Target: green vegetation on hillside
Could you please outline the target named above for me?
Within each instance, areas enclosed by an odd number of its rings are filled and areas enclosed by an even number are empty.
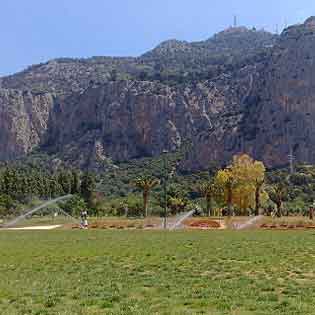
[[[22,212],[24,208],[32,206],[34,200],[43,200],[68,194],[75,194],[74,198],[64,204],[63,209],[69,213],[76,214],[81,207],[88,206],[90,214],[101,216],[119,216],[126,215],[130,216],[163,215],[165,202],[164,185],[165,175],[167,182],[167,207],[170,215],[196,208],[202,208],[205,215],[211,214],[219,215],[218,210],[227,207],[231,214],[241,215],[256,214],[264,210],[266,215],[272,212],[278,216],[290,214],[305,215],[315,199],[315,166],[307,165],[297,166],[294,174],[290,175],[287,169],[269,170],[264,176],[264,167],[258,162],[251,161],[250,157],[243,159],[234,169],[230,190],[230,168],[222,170],[215,164],[209,166],[208,170],[194,173],[184,172],[181,168],[181,153],[176,153],[154,158],[147,158],[134,160],[127,163],[109,164],[106,171],[91,174],[69,169],[63,166],[56,170],[49,169],[43,164],[27,164],[17,163],[10,166],[3,165],[0,169],[0,216],[16,215]],[[140,184],[145,179],[151,179],[154,183],[147,193]]]
[[[7,88],[30,90],[35,93],[56,92],[61,94],[67,94],[73,91],[84,90],[87,86],[112,81],[129,80],[152,81],[158,81],[168,85],[176,85],[189,84],[213,79],[223,74],[236,72],[241,68],[265,59],[278,36],[270,33],[241,27],[228,29],[204,41],[190,43],[173,40],[163,42],[154,49],[137,58],[129,57],[106,57],[98,56],[86,59],[78,58],[59,58],[42,64],[34,65],[19,73],[2,79],[2,87]]]

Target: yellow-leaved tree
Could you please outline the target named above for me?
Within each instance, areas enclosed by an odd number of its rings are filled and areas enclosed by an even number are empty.
[[[265,167],[263,163],[252,159],[249,155],[245,154],[233,156],[233,163],[225,169],[218,172],[216,178],[216,182],[224,188],[225,192],[226,202],[227,202],[229,215],[231,215],[232,204],[233,205],[237,206],[242,212],[249,208],[255,208],[255,214],[258,216],[261,205],[261,196],[266,197],[266,195],[263,191],[263,186],[265,178]]]
[[[198,188],[198,189],[201,194],[205,199],[206,200],[206,204],[207,212],[209,217],[214,216],[213,202],[220,194],[221,196],[221,191],[220,189],[221,187],[212,181],[211,181],[201,184]]]
[[[224,197],[227,203],[228,209],[228,216],[232,216],[232,211],[233,193],[237,187],[238,183],[233,173],[232,167],[228,167],[227,169],[221,170],[218,171],[215,181],[218,185],[222,187],[224,192]]]

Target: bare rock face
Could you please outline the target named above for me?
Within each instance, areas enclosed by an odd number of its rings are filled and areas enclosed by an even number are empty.
[[[90,88],[85,91],[57,104],[51,115],[45,148],[54,153],[61,153],[64,159],[76,163],[81,167],[87,167],[107,158],[111,158],[115,161],[125,161],[136,158],[154,156],[158,156],[164,150],[173,151],[181,147],[184,141],[190,140],[195,148],[203,148],[206,142],[208,148],[216,146],[213,152],[217,158],[224,156],[223,152],[224,148],[216,145],[228,140],[225,135],[229,131],[233,132],[241,118],[239,105],[241,98],[245,96],[251,83],[251,77],[247,74],[253,69],[249,68],[240,73],[237,80],[233,80],[229,77],[218,78],[216,83],[210,82],[201,83],[194,87],[171,88],[162,84],[150,82],[131,81],[111,82]],[[209,164],[211,156],[206,154],[196,160],[196,153],[195,149],[189,155],[185,167],[193,169],[201,168]],[[230,159],[231,148],[225,157]]]
[[[263,32],[241,28],[233,28],[219,34],[207,41],[198,43],[171,41],[163,43],[154,50],[138,58],[123,58],[119,59],[99,58],[88,60],[59,60],[33,67],[17,75],[0,79],[0,122],[2,129],[0,136],[0,159],[13,159],[31,151],[36,147],[74,165],[84,168],[89,167],[95,168],[109,161],[127,161],[135,158],[157,156],[165,149],[173,152],[189,139],[192,145],[182,166],[187,170],[206,169],[213,160],[220,164],[228,163],[234,154],[245,152],[266,163],[269,168],[288,164],[288,155],[293,154],[298,162],[315,163],[315,59],[315,18],[311,17],[304,24],[288,27],[279,38]],[[154,73],[148,76],[151,80],[142,80],[132,75],[141,69],[157,70],[165,68],[175,72],[180,79],[172,84],[167,80],[154,80]],[[197,65],[199,71],[215,68],[214,75],[188,80],[189,72]],[[115,69],[128,76],[118,80],[111,72]]]
[[[55,107],[50,122],[50,128],[47,140],[48,145],[55,152],[62,152],[67,159],[76,160],[76,156],[81,156],[80,162],[83,167],[93,162],[86,159],[89,155],[91,159],[98,159],[102,156],[107,156],[116,161],[124,161],[134,158],[159,155],[164,149],[175,150],[180,147],[182,139],[194,134],[199,124],[202,129],[211,127],[209,121],[204,121],[203,106],[202,102],[205,98],[201,91],[194,91],[184,90],[180,92],[163,85],[150,82],[124,81],[120,82],[112,82],[88,89],[82,94],[76,95]],[[191,99],[193,93],[195,100]],[[95,152],[92,157],[90,152]]]
[[[309,18],[304,22],[306,23],[304,23],[307,28],[314,28],[315,30],[315,16],[313,16]]]
[[[0,89],[0,120],[1,124],[0,143],[0,159],[5,160],[10,160],[30,152],[32,149],[40,144],[41,140],[47,129],[47,125],[50,111],[54,105],[53,96],[50,94],[35,95],[30,92],[24,92],[16,90]]]
[[[245,104],[243,127],[240,136],[243,140],[245,150],[257,157],[262,158],[268,166],[277,166],[287,164],[289,154],[293,153],[297,162],[304,162],[315,163],[315,140],[313,136],[315,129],[315,29],[315,17],[307,19],[305,24],[291,27],[285,30],[274,49],[270,59],[262,72],[253,92]]]

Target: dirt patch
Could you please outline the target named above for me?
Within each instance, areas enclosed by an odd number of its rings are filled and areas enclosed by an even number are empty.
[[[222,222],[209,219],[197,219],[199,220],[193,219],[189,219],[185,221],[184,222],[185,226],[189,228],[198,229],[221,229],[225,227],[225,226]]]
[[[283,230],[306,230],[311,229],[309,230],[315,229],[315,225],[309,224],[301,224],[303,223],[295,224],[265,224],[267,223],[260,225],[260,228],[263,229]]]
[[[121,230],[125,229],[129,230],[138,229],[155,229],[160,228],[161,224],[160,220],[154,218],[150,219],[142,220],[132,220],[124,219],[118,220],[120,219],[114,220],[102,220],[91,222],[89,225],[89,229],[114,229]],[[80,227],[79,223],[74,225],[68,226],[66,227],[68,228],[75,229],[79,229]]]
[[[138,230],[145,229],[156,230],[162,228],[162,221],[158,218],[150,218],[152,219],[140,220],[102,220],[89,223],[89,229],[99,229],[130,230]],[[219,220],[215,220],[207,218],[191,218],[184,221],[183,224],[184,228],[189,229],[203,229],[201,230],[217,229],[217,230],[226,228],[224,221]],[[81,225],[77,224],[72,225],[68,225],[64,228],[69,229],[79,229]]]
[[[51,226],[34,226],[26,227],[12,228],[8,228],[4,230],[51,230],[56,229],[61,227],[61,225],[53,225]]]

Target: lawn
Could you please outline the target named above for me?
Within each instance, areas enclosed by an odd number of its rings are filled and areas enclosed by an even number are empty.
[[[174,232],[152,231],[76,231],[58,230],[33,232],[0,231],[0,305],[1,315],[31,314],[44,315],[52,315],[133,314],[172,314],[177,315],[194,314],[233,315],[265,314],[302,315],[315,314],[315,234],[311,231],[250,231],[246,232],[220,231],[201,232],[197,231]]]

